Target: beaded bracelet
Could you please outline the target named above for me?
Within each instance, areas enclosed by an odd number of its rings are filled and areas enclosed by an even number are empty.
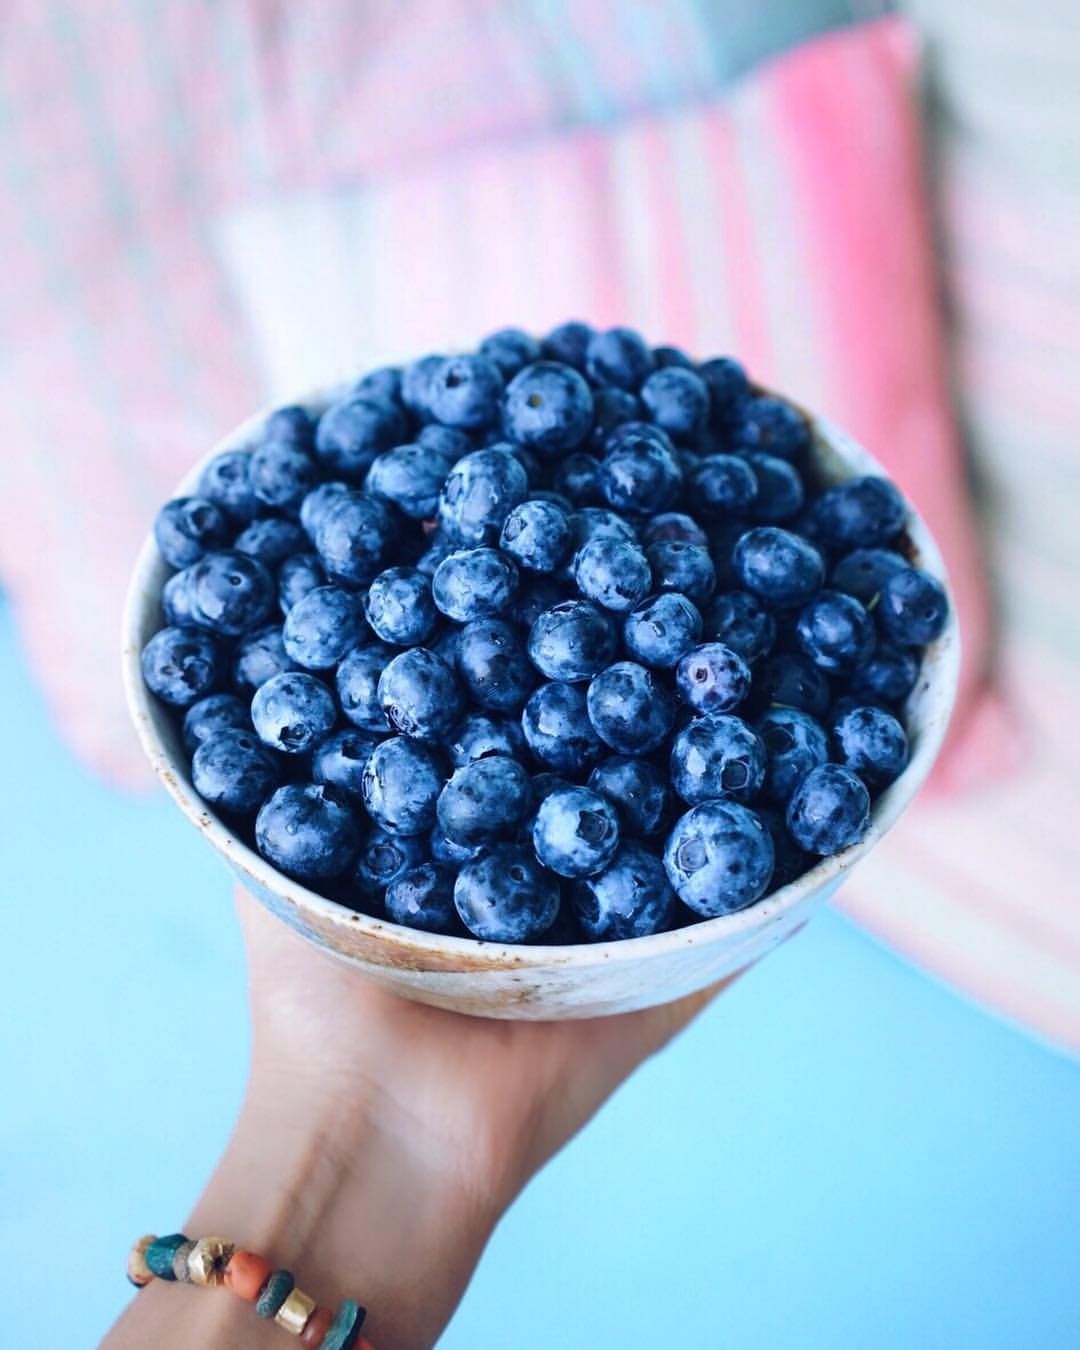
[[[216,1236],[192,1240],[182,1233],[167,1236],[145,1235],[134,1244],[127,1258],[127,1278],[139,1289],[155,1278],[207,1287],[224,1285],[241,1299],[254,1304],[257,1317],[270,1319],[297,1338],[305,1350],[373,1350],[372,1344],[359,1334],[367,1312],[352,1299],[344,1299],[333,1314],[329,1308],[317,1306],[313,1299],[295,1286],[294,1276],[287,1270],[274,1268],[268,1260]]]

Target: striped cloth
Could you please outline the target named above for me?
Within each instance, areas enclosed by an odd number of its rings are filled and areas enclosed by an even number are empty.
[[[120,8],[78,0],[11,0],[0,36],[0,253],[6,273],[0,308],[0,427],[9,480],[0,502],[0,567],[41,680],[73,745],[118,782],[139,773],[114,674],[116,617],[131,556],[157,504],[190,461],[255,404],[377,361],[466,341],[509,321],[537,329],[571,315],[640,325],[654,340],[740,354],[756,373],[844,424],[882,457],[928,517],[948,556],[965,632],[964,702],[945,769],[955,782],[980,777],[1006,753],[1008,725],[989,686],[989,612],[948,395],[922,189],[921,148],[912,91],[917,46],[904,23],[883,19],[818,40],[759,70],[729,95],[718,95],[720,7],[607,0],[572,5],[480,0],[248,5],[151,0]],[[862,910],[882,930],[905,932],[905,898],[867,885]],[[920,954],[947,969],[948,944]]]

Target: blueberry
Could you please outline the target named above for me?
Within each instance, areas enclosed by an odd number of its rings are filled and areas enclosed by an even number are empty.
[[[830,578],[831,588],[849,593],[866,605],[875,600],[891,576],[910,566],[900,554],[890,550],[878,548],[856,549],[842,557],[833,568]]]
[[[288,512],[298,511],[300,502],[316,483],[319,476],[318,464],[308,450],[288,440],[269,439],[262,442],[253,450],[248,467],[248,476],[255,497],[266,506]]]
[[[528,639],[528,655],[537,669],[551,680],[575,681],[589,679],[607,666],[613,658],[617,644],[616,630],[610,617],[595,605],[583,600],[567,600],[540,614],[531,627]]]
[[[655,367],[651,351],[637,332],[625,327],[617,327],[594,333],[586,347],[586,371],[593,384],[610,384],[626,390],[636,390]]]
[[[290,658],[304,669],[325,670],[336,666],[361,639],[365,630],[357,598],[354,594],[339,587],[328,585],[315,589],[294,605],[285,618],[283,629],[284,647]]]
[[[518,574],[514,563],[497,549],[485,547],[452,551],[437,567],[432,579],[433,602],[441,612],[458,623],[465,623],[476,619],[494,617],[506,611],[512,603],[518,588]]]
[[[906,515],[906,506],[900,493],[890,481],[877,476],[865,476],[849,480],[824,492],[814,505],[813,512],[817,529],[822,540],[832,547],[845,549],[883,547],[893,540],[903,527]]]
[[[612,511],[602,507],[582,507],[572,513],[569,519],[571,538],[570,553],[573,558],[586,544],[596,539],[616,539],[635,544],[637,537],[634,528],[630,523]]]
[[[642,666],[630,661],[620,661],[606,668],[591,681],[587,693],[587,708],[590,720],[601,739],[615,751],[630,754],[645,754],[659,747],[672,730],[675,712],[674,699],[653,673]]]
[[[416,442],[426,449],[436,452],[446,463],[448,469],[466,454],[473,450],[474,445],[468,434],[461,430],[432,423],[423,427],[417,435]]]
[[[216,693],[205,696],[190,706],[185,713],[182,731],[184,745],[189,755],[193,755],[200,744],[210,737],[224,730],[251,730],[249,705],[232,693]]]
[[[592,770],[587,785],[610,800],[616,809],[623,833],[630,836],[655,834],[660,828],[666,813],[669,797],[665,776],[651,760],[635,756],[613,755],[602,761]]]
[[[525,367],[515,375],[506,390],[503,405],[503,426],[507,435],[546,458],[557,458],[580,446],[587,436],[593,423],[593,395],[582,375],[573,367],[551,361],[540,361]]]
[[[433,576],[439,564],[447,557],[456,550],[456,545],[435,534],[434,540],[416,561],[416,567],[429,578]]]
[[[580,371],[585,369],[587,349],[594,332],[588,324],[578,321],[568,321],[551,330],[541,344],[544,357],[551,360],[572,366]]]
[[[432,596],[431,580],[415,567],[393,567],[379,574],[371,583],[363,604],[369,625],[382,641],[403,646],[423,643],[433,632],[438,616]]]
[[[315,589],[326,584],[326,578],[317,554],[310,552],[299,552],[284,560],[278,570],[277,579],[278,601],[283,614],[287,614],[294,604]]]
[[[765,748],[757,734],[740,718],[732,715],[711,715],[694,718],[675,738],[670,754],[670,775],[673,789],[683,800],[692,805],[714,798],[727,797],[742,801],[751,800],[763,785],[766,767]]]
[[[760,898],[767,890],[773,873],[775,854],[771,835],[756,813],[731,801],[711,800],[692,807],[676,823],[665,845],[664,864],[670,883],[680,899],[697,914],[709,918],[742,910]]]
[[[670,440],[662,429],[646,423],[628,423],[619,427],[608,437],[599,473],[600,488],[607,504],[614,509],[635,516],[644,516],[667,510],[674,502],[682,486],[682,472],[674,454]]]
[[[908,742],[903,728],[897,719],[888,712],[873,706],[861,706],[848,711],[833,726],[833,737],[842,763],[871,787],[879,788],[891,783],[906,767],[908,760]]]
[[[637,545],[624,540],[600,537],[592,539],[577,552],[574,561],[574,575],[578,589],[584,597],[614,613],[625,613],[640,603],[652,588],[652,573],[646,556]]]
[[[536,855],[545,866],[563,877],[576,878],[594,875],[608,865],[619,843],[618,819],[614,807],[606,798],[589,788],[571,787],[552,791],[541,803],[532,826],[532,840]]]
[[[351,396],[362,398],[378,403],[395,403],[400,401],[402,381],[402,372],[399,367],[387,366],[370,371],[359,379],[352,387],[350,392]]]
[[[519,622],[527,631],[541,614],[563,601],[565,591],[551,577],[532,577],[519,593],[515,614]]]
[[[641,388],[641,398],[652,421],[677,439],[691,438],[704,428],[709,414],[709,393],[707,385],[694,371],[679,364],[668,364],[654,371],[644,382]]]
[[[306,450],[311,450],[313,440],[314,426],[310,415],[305,408],[299,405],[289,405],[280,407],[272,412],[267,418],[263,428],[263,439],[288,442]]]
[[[481,619],[469,623],[462,629],[458,657],[458,671],[473,701],[480,707],[502,713],[517,713],[536,684],[536,674],[514,626],[500,619]]]
[[[624,643],[631,656],[649,667],[672,668],[699,639],[703,630],[700,612],[687,597],[677,592],[666,592],[651,598],[627,615],[623,627]]]
[[[800,612],[796,625],[796,636],[800,649],[818,666],[830,674],[847,674],[868,658],[874,648],[874,630],[871,618],[859,601],[841,592],[823,591]]]
[[[154,533],[159,551],[166,562],[175,569],[184,568],[195,562],[207,552],[223,547],[228,541],[230,533],[229,522],[224,511],[207,498],[199,496],[188,496],[175,499],[165,504],[159,511],[154,524]]]
[[[816,720],[802,710],[786,708],[772,708],[765,713],[757,724],[757,731],[766,749],[767,759],[765,795],[773,801],[782,804],[787,802],[801,779],[811,770],[828,761],[828,741],[824,730]]]
[[[734,567],[743,585],[746,589],[775,604],[792,606],[805,603],[820,589],[824,579],[824,561],[818,549],[799,535],[774,526],[759,526],[743,533],[735,547],[733,557]]]
[[[522,567],[534,572],[549,573],[555,570],[565,557],[570,546],[571,535],[567,512],[551,501],[531,499],[516,506],[509,514],[503,526],[500,537],[500,547]]]
[[[256,689],[277,674],[296,669],[296,665],[285,649],[281,624],[273,624],[246,635],[239,640],[233,653],[232,668],[232,682],[235,689],[250,698]]]
[[[446,358],[432,371],[427,394],[428,407],[437,421],[447,426],[473,430],[491,425],[497,417],[505,381],[499,367],[485,355],[466,354]]]
[[[424,842],[420,837],[394,835],[380,828],[373,829],[359,851],[353,875],[361,892],[365,894],[379,893],[393,884],[397,879],[426,860]]]
[[[405,441],[407,436],[406,421],[399,407],[393,403],[365,398],[350,397],[329,407],[319,420],[315,438],[315,453],[324,473],[354,482],[360,481],[380,454]]]
[[[653,589],[658,592],[675,591],[682,593],[698,607],[704,604],[712,594],[716,585],[716,570],[707,548],[700,544],[679,540],[664,540],[649,545],[645,553],[652,575]]]
[[[574,787],[573,783],[557,773],[546,771],[532,775],[533,800],[535,808],[538,809],[540,803],[554,791]]]
[[[376,735],[349,727],[333,732],[318,744],[312,755],[312,777],[316,783],[332,786],[354,801],[362,801],[362,777],[367,761],[379,740]]]
[[[610,385],[601,387],[593,391],[593,411],[592,428],[583,448],[602,455],[609,435],[618,427],[629,422],[644,422],[645,410],[641,400],[634,394]]]
[[[570,500],[572,504],[579,507],[597,505],[603,501],[600,485],[600,460],[594,456],[581,451],[569,455],[557,464],[552,475],[552,484],[555,489]]]
[[[729,454],[709,454],[697,460],[687,478],[687,495],[696,510],[705,517],[720,519],[744,514],[757,497],[758,482],[755,472],[745,459]]]
[[[750,690],[751,674],[747,662],[735,651],[719,642],[713,642],[694,647],[682,657],[676,668],[676,689],[679,696],[696,714],[726,713],[743,701]]]
[[[430,421],[433,416],[430,406],[431,385],[434,374],[443,364],[445,357],[438,354],[430,354],[407,365],[402,371],[400,395],[402,403],[422,421]]]
[[[949,603],[944,589],[940,582],[929,573],[917,568],[907,568],[891,576],[882,589],[880,606],[876,610],[884,635],[900,647],[925,645],[941,635],[948,619]]]
[[[229,550],[206,555],[190,568],[189,594],[192,617],[196,623],[224,636],[235,637],[264,623],[270,618],[274,603],[275,591],[271,575],[263,565],[249,555]]]
[[[908,697],[916,682],[919,670],[919,659],[912,650],[880,644],[869,658],[852,672],[849,683],[851,694],[867,702],[900,703]]]
[[[471,847],[457,844],[447,838],[436,824],[429,837],[429,850],[433,860],[456,871],[464,863],[477,856],[482,850],[482,846]]]
[[[736,434],[738,449],[747,452],[760,452],[791,460],[798,460],[810,447],[810,431],[806,420],[789,404],[771,396],[756,396],[743,404],[741,420]]]
[[[505,380],[509,380],[523,367],[540,358],[540,344],[529,334],[520,328],[506,327],[491,334],[480,343],[478,348],[479,354],[496,365]]]
[[[772,649],[776,640],[776,626],[775,619],[759,598],[746,591],[730,591],[716,597],[709,608],[706,630],[715,635],[716,640],[735,651],[749,663],[753,663]]]
[[[583,776],[600,756],[604,747],[588,718],[585,691],[578,686],[562,682],[552,682],[540,686],[528,699],[522,713],[522,724],[527,744],[535,759],[552,770],[575,776]]]
[[[390,508],[378,498],[350,490],[332,503],[316,525],[314,536],[316,550],[329,577],[333,580],[355,586],[366,584],[386,565],[395,542],[396,531],[395,518]]]
[[[698,373],[709,389],[711,418],[714,427],[721,431],[729,431],[740,421],[744,406],[750,398],[751,393],[748,379],[742,366],[734,359],[721,357],[708,360],[698,367]]]
[[[222,669],[221,653],[214,638],[209,634],[192,627],[175,626],[165,628],[154,634],[142,650],[141,659],[142,674],[147,687],[162,701],[179,708],[187,708],[208,693],[219,681]]]
[[[439,496],[451,465],[421,444],[403,444],[381,454],[373,461],[365,480],[365,487],[368,492],[392,502],[407,517],[418,520],[434,518],[437,509]]]
[[[788,461],[773,455],[753,453],[746,455],[744,462],[752,469],[757,481],[757,492],[748,509],[749,515],[756,521],[764,523],[778,523],[789,520],[803,509],[805,495],[802,480],[796,468]]]
[[[191,569],[187,568],[168,577],[162,588],[161,597],[162,612],[167,624],[171,626],[187,626],[195,623],[192,608],[191,579]]]
[[[421,741],[436,742],[445,738],[460,719],[463,711],[463,698],[461,686],[453,670],[439,657],[429,650],[417,647],[401,652],[388,664],[379,679],[378,698],[391,726],[404,735]]]
[[[275,568],[290,556],[307,548],[309,539],[299,524],[286,518],[270,516],[253,521],[236,538],[234,546],[238,551],[247,553],[257,558],[269,568]]]
[[[353,724],[365,730],[388,734],[390,727],[378,698],[378,681],[382,672],[397,653],[379,642],[352,649],[341,661],[336,672],[336,685],[343,715]]]
[[[379,743],[372,751],[363,769],[361,786],[364,804],[369,814],[381,828],[395,835],[417,835],[429,831],[435,823],[437,800],[443,785],[443,779],[432,751],[416,741],[402,736],[396,736]]]
[[[789,802],[786,815],[788,828],[796,843],[807,852],[825,856],[834,854],[856,843],[864,837],[870,825],[870,799],[867,789],[860,779],[848,770],[835,764],[825,764],[811,771],[800,781]]]
[[[391,922],[433,933],[452,934],[458,931],[458,918],[453,898],[455,874],[452,869],[435,863],[425,862],[402,873],[387,886],[384,901],[386,913]]]
[[[237,449],[224,451],[215,456],[204,469],[199,482],[199,495],[209,500],[223,511],[234,522],[244,524],[254,517],[259,504],[252,489],[249,477],[250,451]]]
[[[340,481],[330,481],[319,484],[306,494],[300,505],[299,516],[301,526],[313,543],[319,526],[334,505],[356,491],[347,484]]]
[[[830,698],[830,686],[827,678],[820,668],[800,653],[775,653],[755,672],[754,692],[764,706],[780,706],[796,708],[807,712],[816,717],[821,717],[828,706]]]
[[[691,516],[678,512],[665,512],[651,518],[644,527],[641,535],[642,543],[648,547],[667,542],[678,542],[704,546],[708,545],[708,536]]]
[[[453,623],[439,624],[426,644],[427,648],[441,658],[451,670],[458,672],[462,629]]]
[[[502,718],[494,718],[481,713],[468,713],[456,729],[447,747],[451,761],[456,769],[477,760],[495,755],[523,758],[526,748],[523,733],[519,721]]]
[[[680,348],[670,345],[661,345],[653,348],[653,357],[657,369],[677,367],[693,371],[695,368],[694,363],[687,353]]]
[[[259,811],[255,827],[256,844],[260,853],[277,869],[301,881],[324,881],[333,879],[348,871],[355,861],[360,846],[360,833],[355,819],[346,801],[331,788],[314,784],[289,784],[277,789]]]
[[[551,926],[558,912],[560,896],[559,884],[524,847],[502,843],[462,866],[454,886],[454,903],[460,917],[473,936],[485,941],[505,943],[521,943],[538,936]]]
[[[746,521],[732,519],[710,522],[708,534],[708,547],[716,570],[718,587],[722,590],[732,590],[740,587],[740,580],[734,564],[734,552],[739,540],[747,528]]]
[[[582,930],[594,941],[609,941],[642,937],[665,930],[670,924],[677,901],[662,861],[637,842],[630,841],[621,845],[606,868],[597,875],[579,881],[573,891],[573,904]]]
[[[306,753],[325,737],[333,727],[336,719],[336,707],[331,693],[318,678],[302,672],[284,672],[271,677],[257,689],[253,698],[251,712],[253,724],[261,740],[271,748],[292,755]]]
[[[456,769],[440,793],[437,805],[438,825],[444,835],[453,842],[465,846],[475,846],[513,835],[528,814],[532,803],[532,790],[529,775],[517,761],[505,755],[492,755],[474,761]]]
[[[783,810],[757,806],[755,811],[772,838],[775,858],[772,880],[773,891],[791,883],[808,870],[816,860],[797,845],[788,831]]]
[[[446,480],[440,495],[438,510],[439,519],[449,536],[467,544],[495,544],[511,510],[526,498],[528,484],[527,475],[519,462],[504,450],[489,448],[467,454],[454,465]]]
[[[247,815],[254,814],[280,783],[281,777],[277,765],[250,729],[229,728],[217,731],[203,740],[195,751],[192,763],[192,781],[196,790],[204,800],[226,812]]]

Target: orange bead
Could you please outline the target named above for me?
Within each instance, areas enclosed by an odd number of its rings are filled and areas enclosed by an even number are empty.
[[[324,1307],[317,1307],[305,1326],[300,1338],[299,1344],[309,1350],[317,1350],[321,1345],[333,1319],[333,1314],[331,1309]]]
[[[224,1284],[244,1301],[255,1302],[262,1288],[274,1270],[271,1264],[262,1257],[250,1251],[236,1249],[225,1268]]]
[[[370,1342],[365,1338],[361,1336],[358,1341],[355,1350],[374,1350],[374,1348]]]

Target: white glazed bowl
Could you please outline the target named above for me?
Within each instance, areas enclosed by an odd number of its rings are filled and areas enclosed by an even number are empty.
[[[911,756],[907,770],[875,801],[871,829],[859,844],[816,865],[803,876],[745,910],[661,934],[617,942],[563,946],[502,946],[472,939],[429,934],[358,913],[313,892],[274,869],[212,814],[191,786],[188,760],[170,713],[150,695],[141,678],[140,649],[163,622],[158,594],[168,572],[151,534],[139,554],[129,591],[123,623],[123,675],[129,707],[145,752],[176,803],[256,898],[303,936],[403,996],[462,1013],[508,1019],[547,1020],[613,1014],[672,1001],[748,966],[782,941],[824,905],[850,870],[895,823],[926,777],[940,748],[955,697],[960,646],[955,617],[929,650],[906,710]],[[872,457],[837,428],[817,419],[813,455],[820,474],[829,482],[883,470]],[[941,557],[923,522],[912,512],[907,523],[913,561],[945,581]],[[176,495],[194,492],[206,462],[222,450],[251,442],[265,417],[264,411],[245,422],[187,474]],[[320,413],[339,391],[326,388],[304,401],[310,410]]]

